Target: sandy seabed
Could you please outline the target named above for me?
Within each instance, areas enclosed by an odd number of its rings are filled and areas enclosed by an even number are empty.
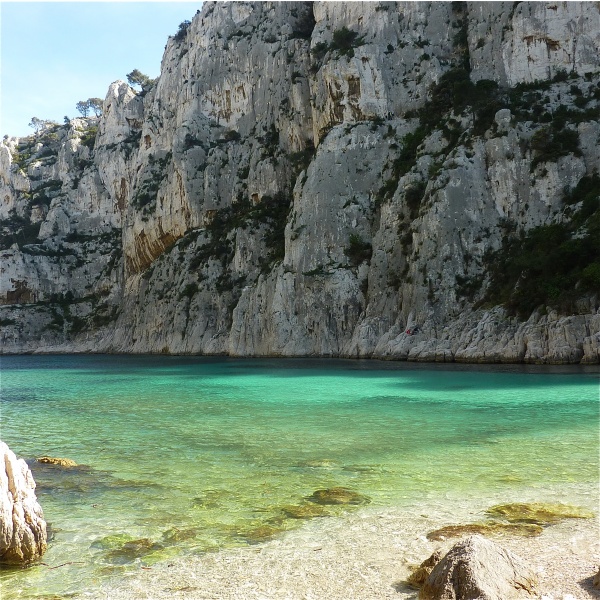
[[[422,512],[397,508],[363,509],[340,518],[317,518],[279,538],[260,545],[228,550],[166,562],[137,572],[110,587],[104,587],[102,598],[113,600],[137,599],[238,600],[416,600],[418,593],[404,583],[413,566],[419,564],[437,548],[448,549],[459,537],[439,542],[427,540],[426,534],[442,525],[483,521],[482,512],[462,505],[446,505],[423,507]],[[539,600],[583,600],[600,598],[600,590],[593,589],[592,580],[600,565],[600,537],[599,524],[597,519],[571,519],[546,528],[539,537],[494,536],[493,540],[522,557],[539,574]]]

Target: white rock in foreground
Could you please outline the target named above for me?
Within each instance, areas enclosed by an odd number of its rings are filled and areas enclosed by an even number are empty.
[[[535,596],[536,576],[520,557],[481,536],[475,535],[460,541],[439,561],[425,581],[419,595],[419,600],[460,600],[464,599],[491,600],[516,600]]]
[[[25,564],[41,557],[47,549],[47,530],[42,509],[37,500],[35,493],[35,483],[31,472],[24,459],[18,459],[4,442],[0,442],[0,563],[11,564]]]

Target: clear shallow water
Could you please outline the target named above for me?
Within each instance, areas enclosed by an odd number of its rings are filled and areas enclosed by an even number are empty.
[[[53,570],[43,566],[1,573],[3,598],[92,593],[110,577],[121,577],[161,559],[251,543],[271,533],[301,525],[300,521],[286,518],[281,506],[302,504],[305,497],[322,487],[345,486],[370,496],[373,506],[418,506],[419,500],[496,497],[508,501],[539,495],[538,500],[575,501],[596,509],[598,472],[598,370],[569,368],[427,366],[356,361],[256,360],[104,356],[25,356],[2,358],[2,438],[19,456],[29,459],[44,455],[72,458],[83,467],[67,470],[31,463],[39,498],[54,536],[43,561],[51,566],[71,563]],[[124,552],[123,542],[141,540],[134,543]]]

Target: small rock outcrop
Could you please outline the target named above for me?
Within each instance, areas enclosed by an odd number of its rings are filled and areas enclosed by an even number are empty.
[[[448,553],[438,562],[424,582],[419,594],[419,600],[448,600],[467,599],[490,600],[516,600],[535,596],[536,577],[532,570],[516,555],[481,536],[475,535],[464,539],[452,547]]]
[[[37,462],[45,464],[49,464],[68,468],[77,466],[77,463],[71,459],[65,458],[44,456],[37,458]]]
[[[415,568],[407,579],[407,583],[412,587],[419,590],[422,587],[436,565],[442,557],[441,551],[438,549],[428,558]]]
[[[42,509],[37,501],[35,493],[35,483],[29,467],[23,459],[18,459],[5,443],[0,442],[0,563],[9,564],[26,564],[40,558],[47,549],[47,530]]]

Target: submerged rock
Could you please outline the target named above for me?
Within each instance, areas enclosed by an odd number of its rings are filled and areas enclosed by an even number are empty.
[[[51,457],[47,456],[43,456],[36,459],[39,463],[45,464],[49,464],[58,466],[63,467],[74,467],[78,466],[76,462],[70,459],[66,458]]]
[[[419,594],[419,600],[449,600],[466,599],[489,600],[516,600],[534,596],[537,581],[534,573],[523,561],[520,557],[479,535],[473,535],[459,542],[436,564],[425,580]]]
[[[486,511],[488,515],[495,517],[500,517],[514,523],[529,523],[541,525],[546,525],[556,523],[568,518],[591,518],[595,515],[590,511],[580,507],[566,505],[558,503],[554,504],[550,503],[511,503],[492,506]]]
[[[106,557],[108,561],[117,564],[123,564],[135,561],[137,558],[141,558],[158,550],[162,550],[164,546],[148,538],[141,538],[128,541],[116,548],[107,552]]]
[[[267,525],[261,525],[251,529],[238,531],[238,536],[246,541],[250,544],[256,544],[267,541],[283,531],[283,529]]]
[[[370,498],[348,488],[340,487],[335,487],[331,488],[317,490],[310,496],[306,498],[311,502],[324,505],[356,505],[367,504],[371,502]]]
[[[126,543],[136,539],[133,535],[122,533],[120,534],[112,534],[96,540],[91,545],[92,548],[100,548],[108,550],[118,549]]]
[[[40,558],[47,549],[47,528],[42,509],[38,502],[34,491],[36,486],[31,472],[24,459],[18,459],[5,443],[0,442],[0,562],[7,564],[26,564]]]
[[[318,506],[314,504],[304,504],[300,505],[287,505],[280,508],[286,517],[294,519],[308,519],[316,517],[320,517],[329,516],[329,513],[322,506]]]
[[[458,537],[468,534],[492,535],[505,533],[530,537],[538,536],[542,533],[543,529],[540,525],[525,523],[495,523],[475,523],[455,525],[448,525],[430,532],[426,536],[428,540],[435,541],[443,540],[447,538]]]
[[[162,534],[162,538],[165,543],[172,544],[176,544],[185,541],[197,538],[200,532],[200,528],[194,527],[185,529],[181,529],[174,527],[166,531]]]

